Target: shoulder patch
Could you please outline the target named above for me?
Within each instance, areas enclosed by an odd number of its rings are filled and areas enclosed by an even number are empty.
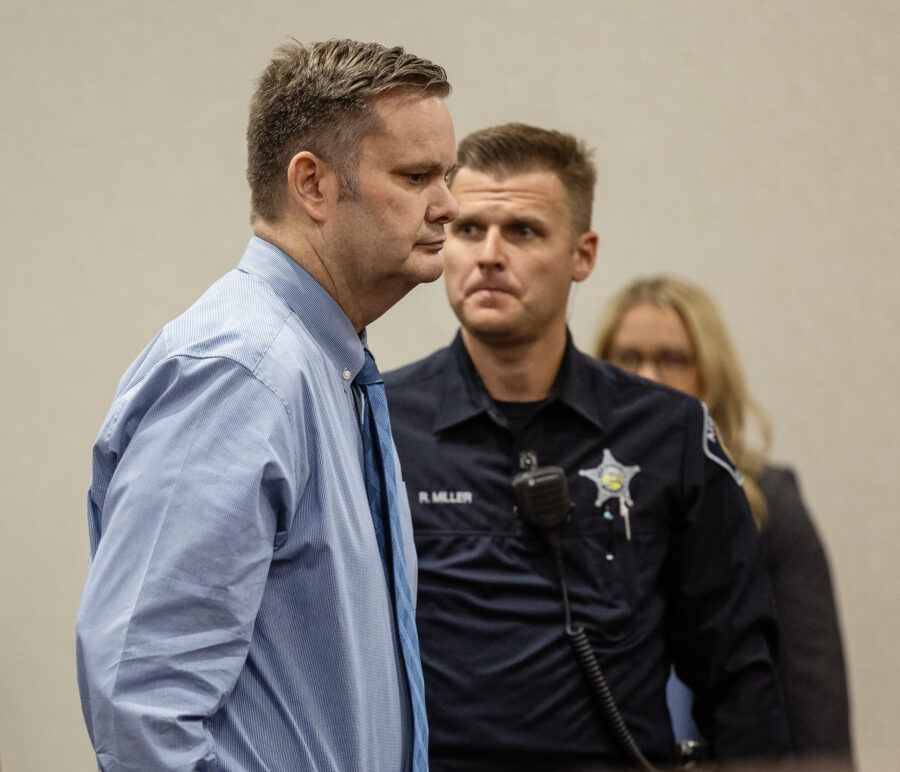
[[[705,403],[701,403],[704,411],[704,423],[702,444],[704,453],[708,458],[728,471],[739,486],[743,485],[744,479],[734,462],[724,443],[720,438],[718,431]]]

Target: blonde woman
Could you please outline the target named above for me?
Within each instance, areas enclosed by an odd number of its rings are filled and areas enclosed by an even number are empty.
[[[827,559],[820,540],[803,503],[793,471],[767,463],[764,451],[771,435],[765,415],[748,395],[741,369],[717,309],[707,294],[694,284],[668,276],[638,280],[618,293],[609,303],[600,324],[594,355],[628,371],[688,393],[705,402],[728,449],[744,478],[744,490],[760,532],[764,557],[774,592],[780,627],[779,674],[787,710],[795,753],[806,756],[851,756],[849,713],[842,644]],[[760,450],[751,446],[745,438],[746,422],[754,420],[762,439]]]

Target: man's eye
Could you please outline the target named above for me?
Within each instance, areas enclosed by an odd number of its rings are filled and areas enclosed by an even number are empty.
[[[413,183],[417,184],[424,181],[426,175],[421,173],[412,173],[407,175],[408,179]]]
[[[475,234],[477,230],[477,226],[472,223],[464,223],[457,223],[453,229],[453,234],[460,236],[471,236]]]
[[[538,231],[530,224],[523,222],[511,222],[504,228],[507,238],[516,239],[531,239],[538,236]]]

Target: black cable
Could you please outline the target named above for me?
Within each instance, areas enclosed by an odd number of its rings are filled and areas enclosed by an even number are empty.
[[[565,629],[590,687],[616,740],[629,759],[648,772],[655,772],[634,741],[619,712],[586,634],[580,626],[573,626],[561,546],[561,530],[564,523],[571,517],[573,509],[564,470],[558,466],[536,467],[536,463],[511,479],[516,509],[522,518],[542,534],[549,545],[555,561],[562,593],[565,616]]]
[[[591,690],[598,702],[614,736],[628,757],[643,769],[652,772],[657,772],[643,755],[635,742],[623,720],[585,632],[581,626],[573,626],[560,542],[550,539],[562,591],[565,619],[565,629]]]

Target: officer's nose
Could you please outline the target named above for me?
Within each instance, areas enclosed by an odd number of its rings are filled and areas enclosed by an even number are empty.
[[[502,235],[498,229],[494,228],[489,228],[482,242],[481,249],[479,256],[479,266],[484,270],[503,270],[507,263]]]

